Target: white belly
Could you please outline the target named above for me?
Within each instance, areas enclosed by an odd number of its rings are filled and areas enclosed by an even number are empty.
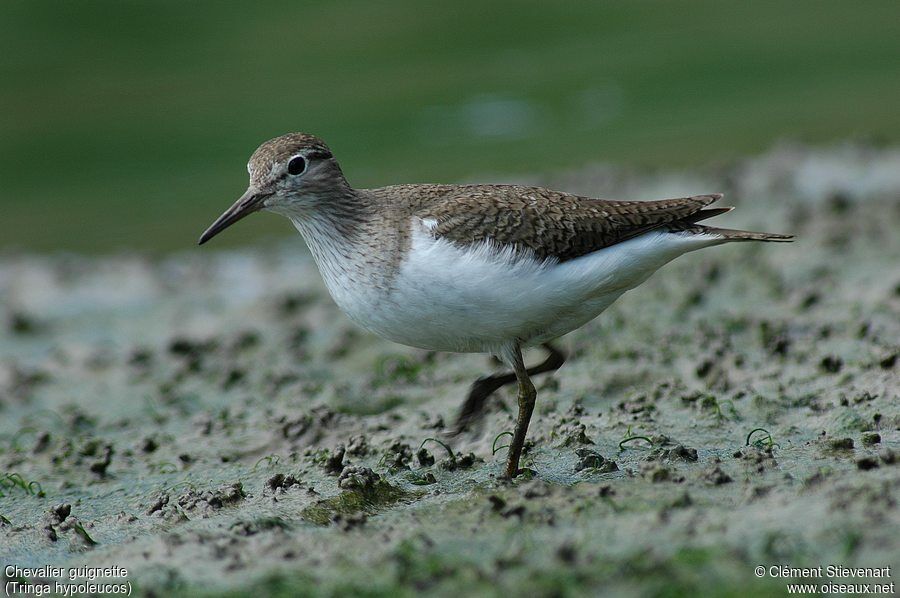
[[[640,284],[657,269],[682,253],[718,242],[718,237],[662,232],[652,232],[563,263],[516,258],[511,251],[499,250],[489,244],[463,249],[447,241],[434,239],[419,221],[414,227],[410,251],[400,266],[389,293],[376,296],[365,290],[335,298],[352,319],[379,335],[399,343],[432,350],[470,352],[497,352],[502,345],[512,340],[532,344],[555,338],[579,327],[597,316],[626,291]]]

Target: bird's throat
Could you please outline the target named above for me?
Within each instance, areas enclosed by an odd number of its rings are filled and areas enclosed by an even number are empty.
[[[379,213],[366,202],[365,197],[358,197],[355,204],[347,201],[333,202],[313,211],[287,215],[303,237],[331,294],[337,299],[342,289],[349,287],[387,288],[391,277],[392,265],[396,263],[396,247],[377,232],[382,229]]]

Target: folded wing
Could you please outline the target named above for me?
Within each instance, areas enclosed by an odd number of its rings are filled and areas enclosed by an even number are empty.
[[[721,193],[655,201],[615,201],[585,198],[542,189],[511,186],[463,186],[459,194],[451,194],[416,213],[429,227],[433,235],[463,246],[487,241],[519,251],[528,252],[540,259],[570,260],[629,239],[655,229],[672,225],[683,230],[697,221],[724,212],[728,209],[702,209],[720,198]]]

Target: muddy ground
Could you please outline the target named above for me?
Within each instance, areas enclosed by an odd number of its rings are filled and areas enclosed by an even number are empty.
[[[0,565],[123,566],[136,591],[151,595],[240,593],[519,594],[784,594],[787,580],[755,577],[754,566],[900,566],[900,409],[900,200],[900,150],[849,145],[825,148],[780,147],[763,156],[688,173],[642,172],[603,165],[526,181],[597,196],[649,199],[723,190],[737,210],[717,223],[799,235],[793,245],[736,244],[685,255],[626,296],[598,319],[561,341],[572,356],[558,374],[538,380],[538,406],[524,463],[534,473],[510,484],[500,481],[506,442],[515,403],[512,389],[498,393],[480,429],[448,442],[443,437],[470,382],[494,367],[484,356],[433,354],[388,343],[358,330],[333,306],[299,237],[259,249],[223,253],[186,239],[184,252],[158,261],[135,255],[103,257],[7,255],[0,258],[0,476]]]

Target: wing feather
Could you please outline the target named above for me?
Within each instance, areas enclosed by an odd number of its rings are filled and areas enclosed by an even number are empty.
[[[463,246],[488,241],[517,250],[528,251],[541,259],[570,260],[629,239],[654,229],[691,218],[707,206],[720,198],[722,194],[714,194],[653,201],[616,201],[593,199],[550,191],[545,189],[511,186],[463,186],[415,214],[428,222],[431,234]]]

